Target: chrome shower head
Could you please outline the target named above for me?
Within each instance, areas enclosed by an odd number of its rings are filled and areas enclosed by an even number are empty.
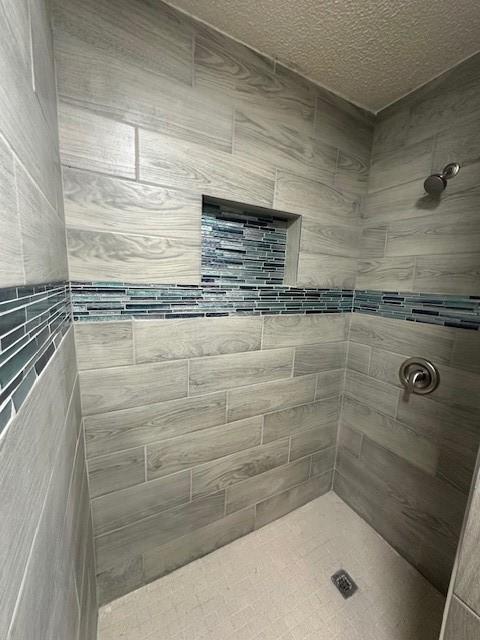
[[[444,168],[441,174],[431,174],[424,182],[424,188],[427,193],[434,196],[440,195],[445,189],[447,185],[447,181],[457,175],[460,169],[460,165],[457,163],[449,163]]]

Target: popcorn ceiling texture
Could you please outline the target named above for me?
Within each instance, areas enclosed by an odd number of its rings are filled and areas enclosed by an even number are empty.
[[[171,4],[206,22],[263,53],[276,58],[338,94],[370,110],[376,112],[475,53],[479,48],[480,16],[478,0],[462,0],[458,3],[445,0],[268,0],[168,0]]]

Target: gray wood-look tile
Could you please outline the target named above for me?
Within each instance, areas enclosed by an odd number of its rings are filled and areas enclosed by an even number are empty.
[[[284,439],[236,453],[192,469],[192,495],[194,499],[205,496],[262,473],[286,463],[288,459],[289,443],[288,439]]]
[[[89,43],[67,38],[60,42],[63,36],[61,28],[56,30],[56,55],[59,92],[62,99],[112,117],[121,122],[171,135],[178,140],[197,143],[208,149],[214,149],[230,152],[232,147],[233,109],[231,100],[225,96],[218,96],[201,87],[192,87],[176,80],[153,74],[130,63],[119,66],[117,61]],[[95,65],[92,69],[92,59]]]
[[[15,3],[9,2],[8,7],[4,7],[5,18],[1,26],[0,49],[2,84],[4,91],[0,99],[0,130],[21,161],[25,169],[34,179],[51,204],[55,207],[60,178],[58,154],[53,133],[45,118],[39,101],[33,90],[32,81],[30,26],[28,5],[24,0]],[[22,39],[14,41],[14,36]]]
[[[368,161],[373,137],[373,126],[366,119],[357,117],[353,114],[339,108],[339,102],[319,96],[316,103],[315,133],[318,138],[324,142],[360,157]]]
[[[357,257],[358,253],[359,239],[359,229],[353,225],[328,224],[320,221],[304,218],[302,222],[302,228],[300,250],[303,252],[314,255],[326,255],[350,257]]]
[[[86,435],[87,455],[91,457],[111,452],[149,444],[225,423],[226,409],[226,394],[221,392],[203,396],[149,404],[143,406],[85,417],[84,422]]]
[[[368,373],[370,364],[371,354],[371,346],[366,345],[349,341],[348,346],[346,365],[350,369],[352,369],[361,373]]]
[[[275,74],[265,74],[264,78],[259,82],[252,78],[241,79],[237,86],[237,93],[241,103],[256,107],[260,105],[266,109],[281,112],[285,117],[292,116],[313,123],[314,116],[315,98],[318,93],[318,86],[281,64],[275,60]]]
[[[82,109],[62,101],[59,101],[59,122],[60,144],[62,162],[70,166],[130,178],[135,178],[135,139],[134,128],[127,125],[96,114],[86,109]]]
[[[317,374],[317,379],[315,395],[315,400],[321,400],[339,396],[342,392],[344,383],[344,369],[328,371]]]
[[[15,167],[18,201],[18,216],[21,230],[23,258],[26,283],[54,282],[67,279],[67,262],[65,238],[65,229],[62,215],[56,210],[52,206],[20,165],[16,162]]]
[[[131,3],[126,0],[120,0],[114,7],[106,0],[88,0],[80,5],[72,0],[54,2],[53,13],[55,29],[56,44],[61,49],[72,43],[83,42],[90,45],[93,51],[97,50],[117,62],[117,66],[121,69],[130,64],[139,71],[144,70],[154,75],[170,77],[178,81],[189,85],[192,81],[192,38],[193,32],[190,19],[163,3],[154,5],[137,0]]]
[[[320,344],[300,346],[295,348],[294,372],[294,376],[310,374],[335,369],[339,369],[345,366],[347,343],[344,341]]]
[[[131,557],[125,556],[117,563],[112,562],[109,567],[97,572],[96,579],[96,584],[98,596],[99,606],[106,604],[142,586],[145,582],[143,568],[143,559],[141,555],[137,556],[133,555]]]
[[[387,235],[387,226],[376,226],[372,227],[364,227],[361,233],[359,251],[359,256],[364,259],[371,258],[383,258],[385,255],[385,247]]]
[[[145,454],[143,446],[128,450],[93,458],[88,463],[89,485],[90,494],[92,498],[120,490],[141,483],[145,482]]]
[[[75,620],[71,626],[75,634],[79,614],[75,591],[74,558],[79,552],[77,545],[82,546],[86,542],[73,536],[65,523],[73,520],[74,526],[81,524],[80,515],[88,516],[88,506],[86,491],[82,493],[82,486],[86,488],[84,453],[77,423],[67,418],[61,439],[62,445],[60,454],[53,465],[52,474],[42,514],[32,546],[28,563],[8,636],[16,640],[34,640],[37,636],[52,637],[61,632]],[[61,623],[57,617],[58,607],[65,609]],[[85,514],[83,505],[87,506]]]
[[[0,588],[2,595],[2,606],[0,610],[0,633],[6,637],[37,527],[45,500],[57,450],[60,444],[65,442],[65,419],[75,377],[75,365],[72,333],[70,332],[21,407],[18,413],[3,436],[0,448],[0,471],[2,490],[2,538],[7,542],[0,550]]]
[[[255,528],[257,529],[301,506],[327,492],[331,489],[332,481],[332,473],[330,471],[310,479],[284,492],[269,498],[257,504],[256,511]]]
[[[285,113],[253,107],[243,108],[235,110],[234,138],[235,142],[235,153],[244,158],[253,158],[256,162],[288,171],[313,179],[317,178],[317,170],[326,171],[333,174],[336,166],[337,149],[314,140],[312,124],[295,117],[286,117]]]
[[[185,469],[189,469],[210,461],[215,460],[234,453],[257,446],[261,443],[263,420],[261,416],[255,417],[215,427],[157,443],[147,446],[147,478],[149,479],[161,477]]]
[[[333,174],[324,171],[317,180],[312,180],[303,176],[280,170],[277,173],[274,208],[291,212],[328,224],[345,224],[354,223],[359,219],[358,208],[354,200],[344,196],[342,192],[333,188]]]
[[[144,553],[144,567],[146,580],[160,577],[229,543],[238,538],[250,533],[254,528],[255,511],[253,506],[234,513],[194,531]]]
[[[435,362],[448,362],[451,354],[454,333],[448,328],[422,325],[418,323],[409,323],[398,321],[394,319],[368,316],[360,314],[353,314],[351,319],[350,332],[350,337],[352,341],[387,351],[408,355],[419,355],[431,359]]]
[[[176,399],[187,395],[187,361],[177,361],[170,363],[157,363],[110,368],[98,370],[88,370],[80,373],[82,396],[82,406],[84,415],[90,415],[145,405],[152,403]]]
[[[393,151],[388,151],[378,156],[373,156],[371,161],[369,179],[369,193],[415,180],[420,176],[428,176],[431,170],[432,150],[432,139],[427,139],[415,144],[410,145]]]
[[[480,429],[476,415],[476,411],[452,407],[422,396],[415,396],[410,398],[408,402],[399,401],[397,417],[400,421],[410,426],[416,431],[423,434],[437,444],[439,454],[438,458],[437,475],[446,478],[453,484],[466,493],[469,491],[480,439]]]
[[[265,81],[267,77],[274,73],[274,60],[259,53],[204,24],[196,23],[195,29],[194,65],[195,79],[195,85],[205,88],[215,95],[229,95],[239,97],[236,91],[238,84],[254,87]]]
[[[344,449],[340,449],[335,482],[335,491],[358,512],[394,547],[442,591],[446,591],[452,569],[465,501],[465,497],[446,482],[431,476],[364,437],[361,460],[351,456]]]
[[[13,155],[5,142],[0,137],[0,223],[2,230],[2,236],[0,256],[0,268],[1,272],[0,285],[6,287],[20,284],[24,282],[24,271],[20,227],[17,206]]]
[[[129,320],[125,322],[85,323],[75,323],[75,340],[77,359],[79,370],[108,368],[114,366],[129,365],[133,364],[133,349],[132,324]]]
[[[132,549],[135,549],[135,554],[140,555],[202,527],[223,517],[225,502],[225,493],[222,491],[186,504],[177,506],[112,532],[103,535],[96,538],[96,557],[97,571],[101,572],[132,556]]]
[[[472,371],[476,373],[480,373],[480,332],[457,330],[454,335],[454,344],[451,359],[451,365],[458,368]]]
[[[333,470],[335,462],[336,454],[336,448],[334,445],[333,447],[319,451],[313,454],[311,464],[310,476],[313,477],[322,475],[329,471]]]
[[[152,320],[134,322],[135,345],[136,363],[172,360],[259,350],[261,346],[261,340],[263,319],[259,317],[249,317],[244,317],[194,318],[156,321]]]
[[[201,211],[202,204],[200,196],[181,191],[148,185],[66,167],[63,172],[66,223],[71,227],[88,231],[96,231],[161,237],[173,243],[184,240],[188,243],[199,243]]]
[[[351,454],[357,457],[360,456],[363,437],[363,434],[355,429],[348,427],[346,423],[348,419],[342,419],[341,423],[339,426],[339,432],[338,447],[346,449]],[[344,404],[346,403],[348,399],[344,399]]]
[[[227,513],[234,512],[261,501],[271,496],[284,491],[289,488],[308,480],[310,469],[310,459],[308,458],[281,466],[228,487],[226,493],[226,507]]]
[[[327,426],[319,427],[306,431],[303,431],[292,436],[290,450],[290,460],[295,460],[315,452],[335,446],[337,434],[337,423],[335,422]]]
[[[91,503],[94,531],[98,535],[108,532],[133,523],[139,520],[156,514],[167,509],[190,501],[190,474],[187,470],[164,478],[153,480],[121,490],[115,491],[93,499]]]
[[[50,21],[50,7],[43,1],[30,2],[30,19],[32,26],[31,34],[31,53],[33,65],[33,85],[45,118],[51,128],[53,138],[56,139],[57,116],[57,100],[53,45]],[[26,41],[30,42],[30,35]]]
[[[290,377],[292,373],[294,351],[291,348],[228,354],[190,360],[189,373],[189,395],[200,395],[212,392],[281,379]]]
[[[315,428],[321,428],[327,425],[334,423],[338,420],[339,412],[339,403],[338,398],[335,397],[317,402],[303,405],[267,414],[264,418],[264,426],[263,441],[266,442],[292,435],[305,430],[309,430]]]
[[[457,594],[466,604],[476,612],[480,612],[480,592],[478,580],[479,563],[478,552],[478,548],[480,541],[480,529],[478,516],[480,509],[480,481],[477,468],[477,476],[474,480],[472,487],[471,500],[468,513],[462,542],[459,554],[459,563],[454,587]]]
[[[414,277],[415,273],[415,257],[394,257],[362,259],[358,260],[358,269],[356,281],[357,288],[362,289],[391,290],[409,291],[413,290]]]
[[[436,441],[425,436],[423,432],[419,432],[375,410],[376,405],[369,406],[346,396],[343,403],[342,424],[352,429],[359,431],[382,446],[432,475],[436,473],[440,454],[439,447]]]
[[[341,288],[350,289],[354,288],[357,265],[357,260],[350,257],[332,256],[313,254],[305,252],[301,252],[299,257],[298,278],[298,286],[308,287],[311,286],[318,288]]]
[[[447,616],[447,620],[445,630],[444,640],[475,640],[480,636],[480,617],[466,607],[464,603],[454,595],[450,603]]]
[[[346,153],[339,149],[337,163],[334,181],[335,188],[347,196],[356,200],[364,197],[367,191],[369,171],[369,163],[354,155]]]
[[[264,320],[265,325],[262,345],[263,349],[316,344],[326,342],[333,342],[345,340],[347,336],[347,324],[348,320],[346,314],[322,315],[313,315],[273,316],[267,316]]]
[[[437,256],[420,256],[416,258],[416,264],[414,286],[414,291],[422,291],[474,295],[480,295],[480,253],[457,255],[453,254]]]
[[[436,213],[416,219],[403,220],[389,224],[385,252],[386,256],[420,255],[439,254],[452,254],[476,252],[480,245],[480,223],[475,212],[440,215]]]
[[[399,377],[399,371],[401,364],[406,360],[407,356],[389,352],[382,349],[377,349],[373,348],[370,361],[369,375],[374,378],[400,388],[403,389]]]
[[[227,398],[227,418],[231,421],[284,409],[308,403],[314,401],[316,381],[315,376],[304,376],[296,378],[254,385],[229,391]]]
[[[366,196],[365,203],[362,212],[362,216],[369,224],[373,223],[382,224],[399,220],[408,219],[430,214],[432,204],[431,200],[425,197],[425,192],[423,186],[424,178],[418,179],[420,177],[416,175],[416,179],[409,183],[387,188],[378,192],[370,193]],[[443,199],[438,206],[442,207]]]
[[[157,236],[130,235],[68,228],[67,235],[69,255],[70,275],[74,280],[103,281],[171,283],[174,279],[177,283],[196,284],[200,282],[200,239],[171,241]]]
[[[139,133],[139,164],[140,178],[156,184],[238,201],[249,204],[271,207],[273,202],[274,180],[274,170],[255,164],[250,160],[212,149],[206,153],[205,148],[197,144],[184,142],[164,135],[141,129]]]
[[[396,414],[397,405],[400,394],[400,390],[390,385],[374,379],[368,376],[352,370],[347,370],[345,381],[345,395],[358,401],[375,407],[381,412],[393,418]]]

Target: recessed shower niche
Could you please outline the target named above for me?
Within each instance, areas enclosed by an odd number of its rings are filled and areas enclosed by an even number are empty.
[[[298,258],[300,240],[301,216],[264,208],[204,196],[202,211],[202,283],[207,284],[252,285],[285,285],[294,286],[297,280]]]

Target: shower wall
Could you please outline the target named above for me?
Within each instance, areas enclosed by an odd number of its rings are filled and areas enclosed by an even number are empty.
[[[97,616],[92,531],[89,508],[73,330],[70,326],[66,282],[68,277],[56,113],[56,100],[51,33],[44,0],[0,0],[0,453],[0,535],[2,542],[0,553],[0,637],[6,640],[48,638],[95,638]]]
[[[480,636],[480,591],[479,587],[480,565],[478,554],[478,547],[480,539],[480,467],[477,467],[477,472],[473,486],[469,508],[466,518],[466,524],[460,548],[455,574],[453,578],[453,585],[443,637],[446,640],[454,640],[460,637],[465,640],[474,640]]]
[[[60,110],[60,129],[70,270],[74,293],[76,335],[96,543],[99,598],[104,603],[279,516],[330,489],[336,439],[339,394],[343,383],[348,317],[356,269],[360,198],[365,192],[374,118],[281,66],[157,1],[61,0],[54,8],[55,42]],[[290,307],[265,298],[249,313],[248,292],[229,317],[188,318],[200,314],[191,297],[203,293],[212,316],[220,315],[228,293],[208,290],[201,283],[201,213],[203,194],[302,215],[302,231],[297,280]],[[309,309],[334,313],[307,316],[296,302],[301,298]],[[162,300],[171,315],[184,317],[162,319]],[[290,315],[260,317],[268,309]],[[345,293],[346,307],[338,302]]]
[[[480,292],[480,55],[476,56],[380,113],[374,136],[368,192],[362,214],[362,235],[355,307],[356,312],[352,318],[335,490],[441,590],[447,590],[480,436],[479,367],[478,296]],[[413,396],[406,403],[398,379],[398,369],[403,360],[414,355],[430,358],[440,371],[441,386],[429,397]],[[432,172],[439,172],[448,161],[458,161],[462,166],[459,176],[450,182],[440,201],[423,195],[423,179]]]

